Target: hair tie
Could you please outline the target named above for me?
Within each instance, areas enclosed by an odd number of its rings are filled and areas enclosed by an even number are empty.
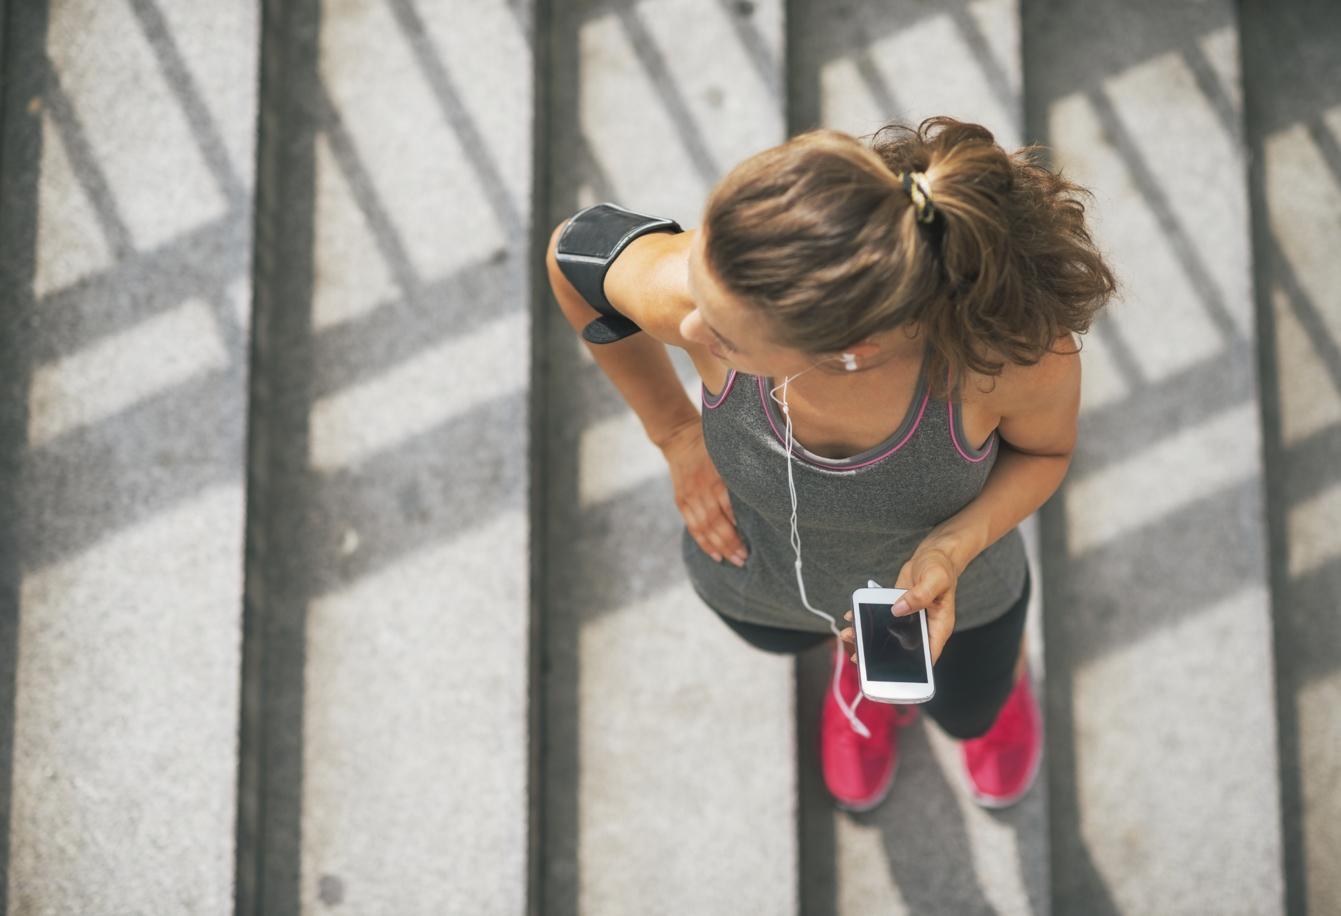
[[[930,225],[934,220],[936,214],[930,184],[924,172],[907,172],[900,174],[903,187],[910,197],[914,205],[918,222]]]

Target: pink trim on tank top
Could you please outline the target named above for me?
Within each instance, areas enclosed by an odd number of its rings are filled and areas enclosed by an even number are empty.
[[[702,401],[705,407],[709,409],[714,409],[719,406],[725,399],[736,379],[737,371],[732,369],[721,394],[717,397],[715,402],[709,401],[709,394],[706,385],[701,384]]]
[[[960,455],[966,460],[972,463],[978,463],[985,459],[990,453],[995,436],[995,430],[990,434],[983,451],[982,455],[977,458],[972,458],[959,443],[956,433],[956,427],[954,413],[953,401],[949,401],[949,425],[952,441]]]
[[[879,462],[900,449],[909,440],[920,424],[930,397],[930,388],[928,387],[914,423],[905,436],[887,452],[859,464],[835,466],[814,461],[799,453],[792,451],[799,458],[815,466],[832,470],[851,470],[864,467]],[[783,434],[777,427],[773,420],[766,400],[767,396],[762,376],[758,377],[761,400],[765,415],[778,440],[786,447],[788,445]]]

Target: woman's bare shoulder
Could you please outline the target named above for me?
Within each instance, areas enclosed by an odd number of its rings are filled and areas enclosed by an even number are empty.
[[[676,234],[654,233],[636,239],[622,252],[610,267],[605,280],[604,293],[615,308],[638,324],[643,330],[664,343],[684,348],[687,344],[680,335],[680,323],[694,308],[688,284],[688,257],[695,230]]]
[[[1079,385],[1079,348],[1071,334],[1058,338],[1050,350],[1042,355],[1035,363],[1024,365],[1007,362],[998,376],[990,377],[979,377],[975,379],[978,399],[985,403],[989,402],[1002,409],[1001,413],[1009,413],[1011,406],[1027,407],[1040,400],[1051,400]]]
[[[1036,362],[1030,365],[1007,364],[998,376],[977,378],[968,398],[976,408],[997,418],[998,428],[1005,439],[1027,451],[1055,451],[1069,449],[1074,440],[1080,393],[1080,372],[1079,347],[1072,335],[1064,335]]]

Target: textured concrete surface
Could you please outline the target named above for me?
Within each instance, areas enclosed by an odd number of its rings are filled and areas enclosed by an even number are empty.
[[[683,584],[590,621],[581,631],[579,825],[579,913],[622,915],[634,901],[640,914],[708,913],[773,914],[792,912],[796,907],[794,802],[792,660],[754,651],[703,609],[691,587]]]
[[[1087,339],[1080,444],[1067,483],[1043,516],[1048,634],[1054,908],[1063,913],[1275,913],[1284,907],[1262,457],[1236,11],[1232,4],[1068,4],[1026,3],[1024,51],[1028,63],[1030,134],[1050,143],[1064,172],[1093,190],[1097,235],[1124,283],[1124,295]]]
[[[8,913],[114,912],[220,914],[232,911],[243,525],[243,436],[245,425],[257,34],[255,3],[203,4],[167,0],[9,4],[6,56],[4,269],[6,394],[4,546],[8,613],[17,613],[8,823]]]
[[[1341,870],[1336,853],[1341,847],[1341,590],[1341,342],[1341,276],[1336,255],[1341,248],[1341,44],[1341,13],[1331,4],[1308,2],[1281,8],[1273,4],[1245,3],[1243,28],[1248,137],[1253,156],[1258,311],[1261,317],[1269,519],[1272,535],[1273,591],[1288,901],[1291,914],[1341,912]]]
[[[531,175],[532,62],[529,12],[505,2],[420,3],[403,0],[332,0],[275,6],[267,37],[267,125],[262,144],[261,234],[275,242],[260,270],[257,363],[266,376],[254,390],[250,599],[255,612],[244,754],[255,775],[243,787],[255,808],[246,834],[244,910],[280,913],[522,912],[528,889],[529,522],[527,516],[527,390],[530,383],[528,242]]]
[[[797,866],[793,665],[757,652],[736,638],[691,592],[679,557],[682,522],[673,504],[664,461],[560,314],[549,314],[548,468],[545,909],[552,913],[788,913],[796,910]],[[725,3],[718,0],[645,0],[639,3],[562,5],[554,9],[548,155],[552,223],[593,201],[609,200],[696,226],[706,191],[738,160],[785,138],[781,70],[782,3]],[[697,399],[690,366],[679,367]]]
[[[1341,911],[1341,607],[1341,273],[1341,16],[1327,0],[1086,4],[988,0],[879,4],[758,2],[655,0],[551,4],[546,19],[513,0],[273,0],[214,4],[170,0],[45,0],[5,4],[0,149],[0,816],[0,892],[10,913],[628,912],[707,913],[1330,913]],[[747,648],[692,597],[679,563],[679,524],[659,455],[557,314],[529,321],[531,235],[593,200],[611,199],[696,224],[703,193],[740,157],[821,123],[867,133],[885,119],[947,113],[988,123],[1004,142],[1050,141],[1073,176],[1096,187],[1101,240],[1122,272],[1128,296],[1086,341],[1083,444],[1066,492],[1042,513],[1047,636],[1031,609],[1031,666],[1048,699],[1048,780],[1004,814],[974,808],[956,785],[953,744],[926,722],[905,730],[900,774],[889,803],[866,816],[836,815],[817,780],[812,736],[828,653],[791,663]],[[543,782],[528,786],[529,599],[543,604]],[[543,419],[542,594],[532,597],[527,454],[532,397]],[[535,149],[541,154],[538,221],[530,216]],[[533,391],[532,335],[549,373]],[[538,112],[531,97],[536,62],[548,97]]]

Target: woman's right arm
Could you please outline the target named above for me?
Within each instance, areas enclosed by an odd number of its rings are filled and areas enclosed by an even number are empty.
[[[715,361],[679,336],[679,324],[694,307],[687,286],[687,262],[691,233],[654,233],[635,240],[619,256],[607,276],[605,292],[612,304],[644,330],[612,344],[586,345],[596,361],[639,418],[650,440],[660,448],[669,465],[677,504],[694,539],[715,560],[743,564],[746,554],[737,532],[727,490],[707,454],[703,441],[700,415],[683,388],[665,349],[666,343],[687,349],[700,367]],[[558,304],[577,332],[599,316],[562,274],[554,254],[562,224],[552,235],[547,256],[548,276]]]

